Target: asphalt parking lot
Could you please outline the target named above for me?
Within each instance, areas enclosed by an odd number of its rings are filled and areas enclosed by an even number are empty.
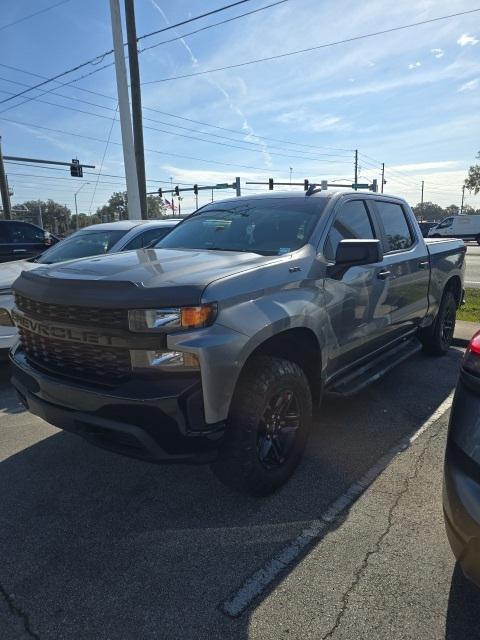
[[[303,463],[287,487],[266,500],[237,495],[220,484],[206,467],[154,466],[96,449],[74,436],[62,432],[23,411],[9,385],[5,366],[0,373],[0,639],[81,639],[296,638],[480,638],[478,627],[479,594],[464,581],[453,560],[444,534],[441,513],[441,465],[450,398],[457,376],[462,350],[452,349],[446,358],[434,359],[419,354],[355,397],[347,400],[327,397],[316,416],[316,426]],[[317,533],[281,567],[271,563],[313,526]],[[363,477],[371,485],[354,504],[342,500]],[[426,430],[398,456],[398,448],[422,427]],[[329,517],[335,504],[347,507]]]

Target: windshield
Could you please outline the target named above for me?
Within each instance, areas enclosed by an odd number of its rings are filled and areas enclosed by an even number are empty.
[[[93,256],[107,253],[116,243],[122,237],[126,234],[128,230],[107,230],[103,231],[89,230],[81,230],[57,244],[38,257],[35,261],[42,264],[50,264],[80,258]]]
[[[213,205],[201,210],[174,229],[155,246],[159,248],[186,248],[191,249],[253,252],[265,255],[281,255],[298,249],[307,242],[326,204],[326,199],[305,200],[298,198],[287,198],[283,199],[270,199],[224,202],[217,206]]]

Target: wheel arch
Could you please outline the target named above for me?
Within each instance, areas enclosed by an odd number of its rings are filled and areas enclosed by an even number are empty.
[[[458,309],[462,301],[463,290],[461,278],[457,275],[453,275],[446,283],[443,291],[443,295],[448,291],[452,292],[454,296],[456,303]]]
[[[255,356],[270,356],[289,360],[301,367],[307,377],[314,402],[319,402],[322,388],[322,359],[321,348],[317,336],[311,329],[302,327],[294,327],[279,332],[269,337],[255,347],[244,363],[244,368]]]

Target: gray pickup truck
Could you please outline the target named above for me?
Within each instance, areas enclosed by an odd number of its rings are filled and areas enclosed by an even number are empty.
[[[80,435],[99,446],[142,459],[159,462],[211,462],[219,478],[231,486],[255,495],[267,495],[286,482],[300,461],[311,426],[312,404],[320,401],[323,390],[349,396],[421,348],[433,355],[444,355],[452,341],[457,307],[462,303],[465,249],[462,240],[424,240],[409,205],[399,198],[370,193],[310,190],[305,193],[286,193],[246,197],[208,204],[181,223],[154,248],[68,262],[23,273],[14,284],[19,345],[11,351],[12,381],[27,409],[54,425]]]

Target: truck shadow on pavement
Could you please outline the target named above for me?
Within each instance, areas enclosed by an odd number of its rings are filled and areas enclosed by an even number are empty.
[[[316,415],[316,426],[303,462],[290,482],[274,496],[261,500],[240,495],[223,487],[206,467],[150,465],[96,449],[75,436],[51,429],[52,435],[36,443],[32,420],[23,427],[33,444],[0,462],[0,599],[12,593],[14,609],[42,640],[160,638],[249,638],[249,611],[236,619],[227,618],[218,607],[253,573],[317,517],[400,440],[415,432],[450,393],[456,382],[461,352],[453,348],[444,359],[431,359],[419,354],[389,373],[385,378],[351,399],[326,398]],[[0,439],[10,437],[7,431],[0,427]]]
[[[453,572],[449,597],[445,636],[446,640],[476,640],[480,639],[480,589],[468,581],[465,577],[458,563],[457,563]]]

